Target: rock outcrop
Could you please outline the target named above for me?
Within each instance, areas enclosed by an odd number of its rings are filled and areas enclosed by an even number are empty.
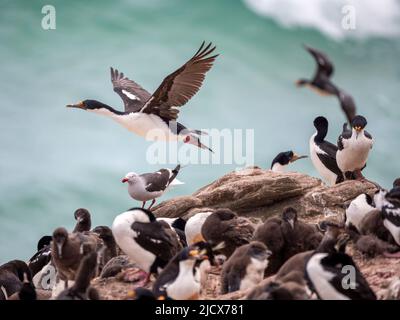
[[[196,212],[226,207],[244,216],[256,217],[264,219],[281,213],[284,207],[291,206],[297,210],[300,216],[322,215],[326,216],[331,215],[342,216],[344,212],[344,206],[361,193],[373,194],[376,189],[375,185],[366,181],[347,181],[331,187],[324,185],[321,180],[304,174],[293,172],[277,173],[255,167],[228,173],[210,184],[200,189],[191,195],[178,197],[163,202],[154,208],[154,212],[157,216],[168,217],[188,217]]]

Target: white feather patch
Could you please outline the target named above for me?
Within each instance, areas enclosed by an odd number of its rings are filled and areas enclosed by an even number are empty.
[[[122,90],[122,93],[130,99],[132,100],[136,100],[140,101],[140,99],[135,95],[125,90]]]

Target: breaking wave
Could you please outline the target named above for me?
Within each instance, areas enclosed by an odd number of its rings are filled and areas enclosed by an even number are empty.
[[[400,1],[396,0],[310,0],[303,1],[295,0],[244,0],[248,7],[260,15],[268,17],[273,19],[285,27],[299,27],[316,29],[327,36],[334,39],[339,40],[346,38],[359,38],[363,39],[371,37],[389,38],[400,36]],[[342,20],[347,13],[346,6],[350,6],[355,18],[355,29],[347,29],[342,26]]]

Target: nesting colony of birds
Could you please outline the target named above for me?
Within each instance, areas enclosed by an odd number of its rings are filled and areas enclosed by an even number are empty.
[[[305,219],[295,208],[288,206],[279,214],[265,219],[252,219],[237,214],[226,205],[208,210],[199,210],[190,216],[171,218],[156,216],[152,206],[171,186],[182,184],[177,178],[181,168],[178,163],[172,168],[167,168],[151,173],[128,173],[122,178],[135,205],[124,212],[115,214],[113,222],[106,226],[91,226],[96,217],[82,207],[72,214],[77,226],[71,231],[61,226],[39,239],[36,252],[29,261],[13,260],[0,266],[0,299],[21,300],[49,299],[70,300],[97,300],[113,298],[139,300],[167,300],[208,299],[212,297],[235,298],[247,299],[268,300],[318,299],[340,300],[359,299],[373,300],[380,297],[370,284],[353,256],[361,256],[364,261],[380,256],[393,262],[400,258],[400,179],[396,179],[390,189],[385,189],[373,182],[377,191],[373,194],[361,193],[346,205],[344,216],[334,219],[322,218],[316,223]],[[153,95],[117,70],[111,67],[111,80],[114,90],[122,99],[125,109],[121,112],[97,100],[87,100],[68,106],[107,116],[134,133],[147,138],[152,130],[159,130],[166,141],[180,141],[211,152],[209,147],[201,143],[202,131],[187,128],[177,121],[179,111],[199,90],[218,55],[213,54],[215,47],[203,44],[190,60],[164,79]],[[322,179],[330,188],[345,181],[354,180],[370,183],[362,174],[373,146],[373,136],[366,131],[367,118],[357,113],[354,99],[331,80],[334,68],[328,56],[317,49],[304,47],[315,60],[317,68],[312,79],[301,79],[296,82],[299,87],[307,87],[323,95],[336,96],[346,120],[336,144],[327,141],[328,119],[317,114],[313,122],[316,131],[309,140],[309,155],[298,155],[292,151],[281,152],[272,160],[270,172],[276,175],[283,174],[292,162],[309,157]],[[385,298],[400,299],[400,279],[394,279]],[[112,283],[118,288],[117,282],[123,284],[117,296],[105,296],[105,288]],[[210,296],[209,279],[214,279],[218,284]]]

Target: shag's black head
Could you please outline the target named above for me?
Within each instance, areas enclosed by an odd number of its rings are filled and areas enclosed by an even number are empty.
[[[400,187],[400,178],[397,178],[393,183],[393,188]]]
[[[150,222],[152,222],[156,221],[156,218],[153,213],[149,210],[144,208],[135,207],[128,210],[129,211],[133,211],[138,210],[144,212],[149,218]]]
[[[70,104],[66,107],[75,108],[86,110],[93,110],[106,109],[111,112],[117,114],[121,115],[125,113],[118,111],[107,105],[103,103],[96,100],[85,100],[79,102],[75,104]]]
[[[278,163],[282,165],[288,165],[292,158],[294,154],[293,151],[289,150],[291,151],[281,152],[280,152],[273,160],[271,164],[271,170],[275,163]]]
[[[42,237],[41,237],[37,244],[37,251],[39,251],[45,247],[46,246],[50,245],[52,238],[52,237],[47,235]]]
[[[314,127],[316,128],[318,132],[321,131],[325,129],[327,129],[328,125],[328,121],[325,117],[321,116],[315,118],[313,124],[314,122]]]
[[[327,134],[328,130],[328,120],[324,117],[320,116],[316,118],[315,117],[313,124],[314,122],[314,127],[316,128],[317,132],[317,134],[315,138],[316,141],[323,141],[325,138]]]
[[[273,160],[271,164],[271,169],[273,168],[274,164],[278,163],[283,166],[300,159],[308,157],[306,156],[300,156],[290,150],[291,151],[282,152],[277,155]]]
[[[303,87],[305,85],[310,83],[311,81],[307,79],[300,79],[296,81],[296,85],[299,87]]]
[[[365,117],[358,115],[356,116],[355,116],[351,123],[352,129],[353,127],[356,131],[360,131],[366,127],[367,123],[367,121]]]
[[[178,218],[173,222],[171,226],[176,229],[178,229],[182,231],[184,231],[185,230],[186,220],[180,217]]]

